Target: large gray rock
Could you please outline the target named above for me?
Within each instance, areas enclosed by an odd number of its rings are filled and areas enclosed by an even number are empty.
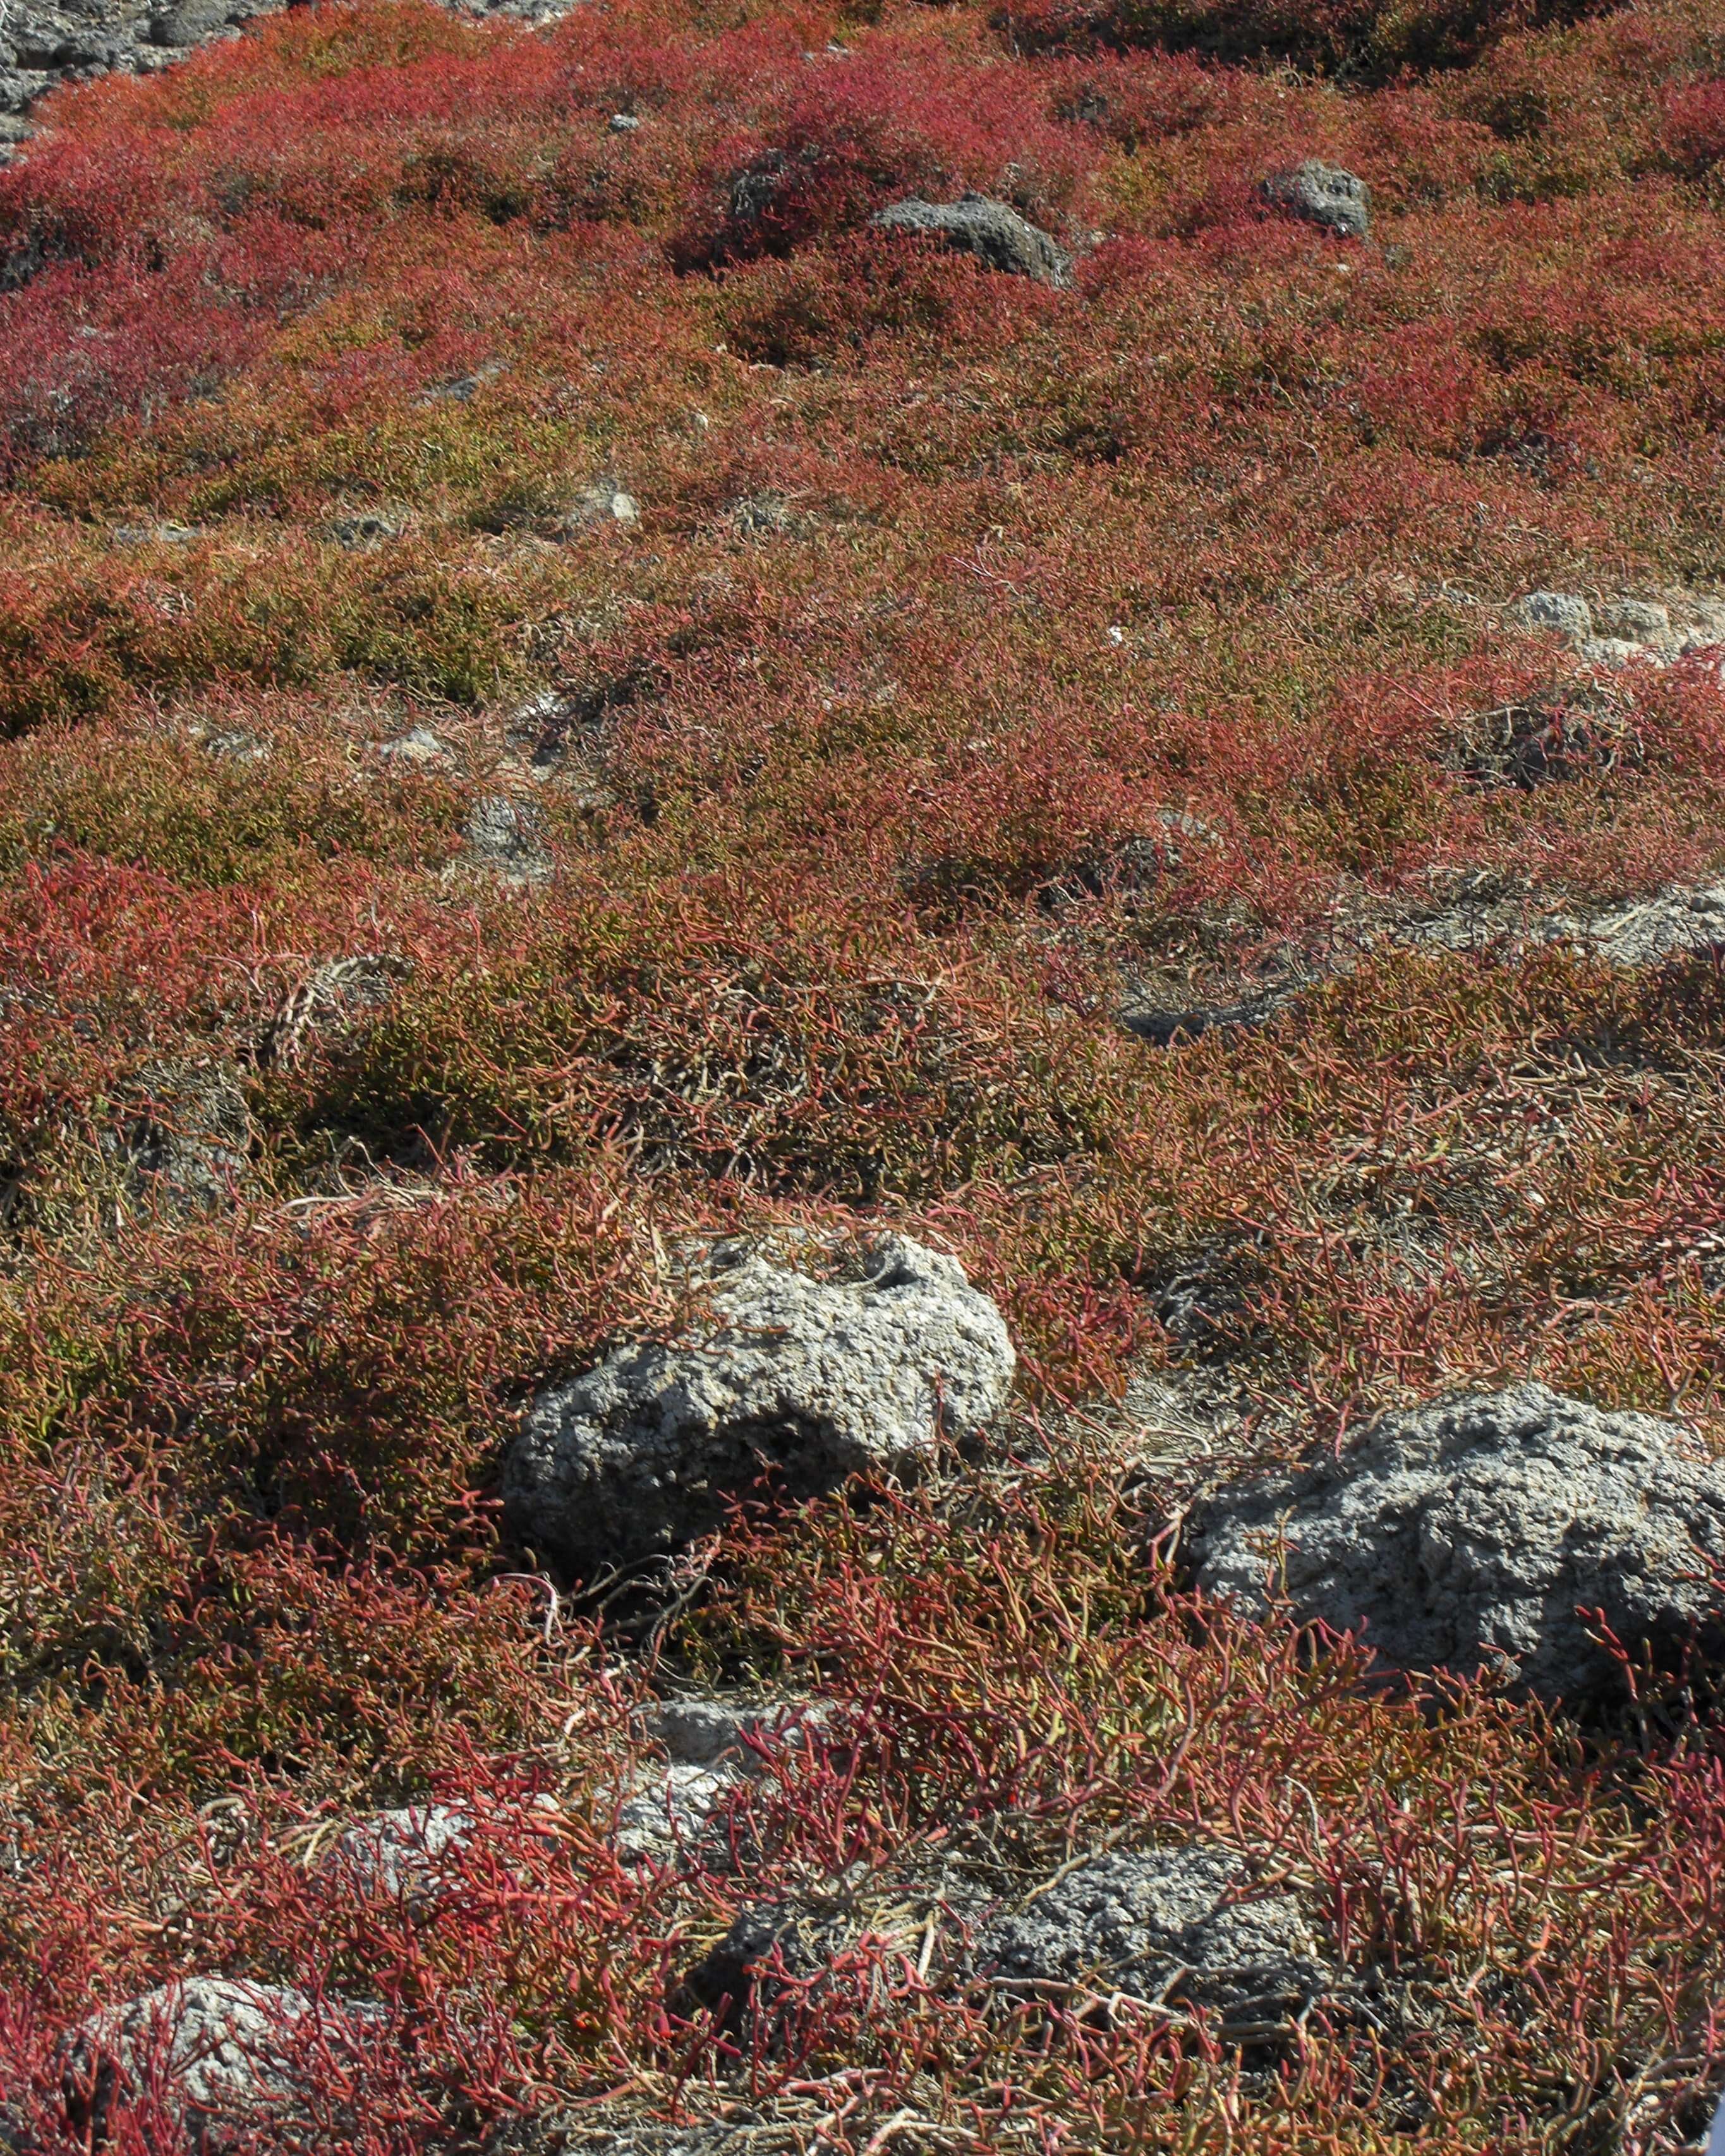
[[[1344,1454],[1224,1488],[1189,1516],[1182,1543],[1199,1586],[1254,1615],[1266,1613],[1272,1576],[1300,1618],[1363,1635],[1388,1662],[1406,1671],[1471,1672],[1502,1661],[1522,1687],[1548,1700],[1594,1704],[1618,1691],[1620,1671],[1589,1630],[1596,1609],[1632,1653],[1647,1647],[1667,1661],[1697,1630],[1708,1645],[1719,1643],[1725,1607],[1712,1574],[1725,1560],[1725,1472],[1677,1425],[1637,1414],[1605,1412],[1532,1383],[1494,1394],[1466,1395],[1385,1418]]]
[[[1364,182],[1344,169],[1309,159],[1296,167],[1270,175],[1261,182],[1260,192],[1266,201],[1291,215],[1346,237],[1365,238],[1369,228],[1369,191]]]
[[[1004,1405],[1014,1368],[1014,1352],[998,1308],[968,1283],[957,1262],[896,1233],[878,1240],[862,1278],[819,1281],[735,1245],[711,1251],[699,1277],[712,1319],[683,1342],[625,1347],[572,1383],[546,1391],[532,1406],[505,1463],[504,1496],[511,1529],[531,1545],[581,1570],[666,1551],[719,1525],[726,1498],[772,1468],[793,1496],[814,1495],[861,1470],[892,1466],[928,1453],[942,1437],[977,1431]]]
[[[1520,626],[1532,632],[1556,634],[1575,641],[1592,638],[1595,629],[1589,602],[1578,593],[1540,589],[1527,594],[1516,603],[1512,615]]]
[[[322,2007],[296,1990],[218,1977],[196,1977],[173,1983],[94,2015],[67,2035],[61,2050],[62,2082],[69,2123],[97,2142],[106,2137],[120,2109],[142,2102],[167,2118],[189,2149],[209,2153],[228,2148],[252,2129],[283,2118],[309,2090],[312,2063],[324,2047],[352,2046],[364,2018],[352,2007]]]
[[[970,254],[993,270],[1025,276],[1054,287],[1064,287],[1070,279],[1071,259],[1050,236],[1024,218],[1007,204],[968,192],[956,202],[936,204],[914,198],[890,206],[872,220],[877,228],[891,232],[927,233],[943,239],[949,249]]]
[[[1187,2001],[1219,2011],[1225,2030],[1237,2037],[1269,2035],[1323,1990],[1326,1981],[1322,1950],[1295,1894],[1285,1887],[1255,1894],[1240,1856],[1215,1845],[1194,1845],[1135,1854],[1105,1854],[1071,1870],[1015,1912],[994,1919],[978,1941],[983,1967],[996,1980],[1034,1990],[1053,1987]]]

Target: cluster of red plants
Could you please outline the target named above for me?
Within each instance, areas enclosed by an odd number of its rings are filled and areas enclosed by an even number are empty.
[[[1633,973],[1486,932],[1719,873],[1725,729],[1717,649],[1594,674],[1512,611],[1537,588],[1668,605],[1722,588],[1717,25],[1702,0],[1608,11],[1476,4],[694,8],[618,0],[536,33],[407,4],[295,9],[156,76],[59,92],[0,188],[0,2141],[87,2149],[61,2040],[87,2014],[189,1973],[232,1974],[367,2010],[289,2142],[402,2153],[752,2109],[790,2145],[1131,2148],[1676,2150],[1697,2128],[1720,2071],[1722,1772],[1707,1673],[1587,1731],[1476,1685],[1413,1702],[1365,1686],[1357,1645],[1315,1658],[1194,1605],[1150,1545],[1185,1471],[1123,1460],[1109,1402],[1147,1368],[1271,1447],[1332,1441],[1383,1403],[1512,1374],[1709,1424],[1720,1384],[1722,976],[1706,952]],[[500,1452],[535,1388],[670,1321],[662,1253],[685,1234],[881,1222],[953,1250],[1009,1316],[1024,1382],[999,1458],[737,1523],[647,1592],[552,1578],[499,1525]],[[1282,2052],[1242,2056],[1208,2021],[1003,2001],[903,1909],[951,1870],[1007,1897],[1092,1847],[1214,1835],[1309,1896],[1347,1982]],[[654,1687],[741,1683],[819,1694],[819,1738],[774,1743],[676,1862],[624,1863],[611,1832]],[[316,1860],[344,1821],[429,1795],[482,1821],[434,1905],[356,1891]],[[767,1971],[752,2016],[700,2004],[680,1981],[743,1907],[814,1898],[837,1927],[828,1966]],[[1058,290],[871,225],[891,200],[1004,200],[1075,258]],[[1372,235],[1349,242],[1279,213],[1260,183],[1312,156],[1370,184]],[[215,1170],[176,1179],[130,1137],[143,1117],[225,1120]],[[1241,1006],[1291,993],[1262,1029],[1127,1032],[1119,1007]],[[177,2131],[162,2079],[107,2118],[106,2147],[159,2155]],[[532,838],[511,876],[470,835],[498,796]],[[1540,746],[1505,776],[1489,754],[1504,712]]]

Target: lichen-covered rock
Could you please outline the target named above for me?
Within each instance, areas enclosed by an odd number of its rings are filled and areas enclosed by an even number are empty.
[[[1365,183],[1347,170],[1314,159],[1267,177],[1260,184],[1265,200],[1296,217],[1346,237],[1365,238],[1369,228],[1369,191]]]
[[[937,204],[915,198],[891,205],[873,219],[875,228],[888,232],[926,233],[942,239],[949,249],[970,254],[992,270],[1024,276],[1054,287],[1064,287],[1070,279],[1071,259],[1050,236],[1026,220],[1006,203],[969,192],[955,202]]]
[[[1584,1706],[1615,1694],[1621,1681],[1616,1663],[1594,1635],[1597,1610],[1630,1651],[1671,1658],[1694,1632],[1717,1644],[1725,1609],[1713,1578],[1725,1560],[1725,1472],[1677,1425],[1637,1414],[1609,1413],[1532,1383],[1435,1403],[1384,1419],[1342,1455],[1225,1487],[1192,1512],[1182,1545],[1199,1586],[1251,1614],[1265,1614],[1273,1579],[1299,1617],[1363,1635],[1387,1662],[1404,1671],[1472,1672],[1502,1661],[1521,1686],[1545,1699]]]
[[[1323,1953],[1296,1894],[1286,1887],[1255,1892],[1240,1856],[1215,1845],[1194,1845],[1139,1853],[1109,1852],[1082,1864],[985,1928],[978,1944],[982,1966],[998,1982],[1188,2001],[1219,2012],[1224,2030],[1237,2037],[1268,2035],[1324,1989]]]
[[[927,1453],[942,1437],[977,1431],[1004,1406],[1014,1372],[1014,1353],[998,1308],[967,1282],[957,1261],[892,1234],[874,1245],[864,1278],[819,1281],[732,1245],[711,1253],[702,1282],[712,1322],[685,1342],[626,1347],[583,1376],[540,1395],[506,1459],[503,1490],[510,1524],[521,1539],[578,1569],[634,1559],[675,1547],[721,1523],[726,1497],[773,1469],[792,1496],[814,1495],[863,1469],[892,1466]]]
[[[171,2120],[188,2149],[206,2153],[223,2149],[259,2127],[283,2119],[308,2091],[311,2062],[323,2047],[353,2042],[363,2017],[351,2007],[320,2006],[297,1990],[223,1978],[195,1977],[161,1988],[94,2015],[64,2038],[61,2051],[62,2085],[69,2122],[98,2143],[107,2136],[121,2107],[143,2101]]]

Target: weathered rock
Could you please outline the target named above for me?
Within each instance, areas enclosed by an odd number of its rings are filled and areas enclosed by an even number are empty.
[[[122,526],[116,527],[111,536],[114,545],[129,547],[152,544],[181,546],[192,543],[204,535],[203,527],[187,526],[173,522],[165,522],[151,526]]]
[[[1225,1001],[1169,1004],[1142,1000],[1128,1003],[1120,1011],[1119,1022],[1126,1029],[1157,1045],[1168,1046],[1194,1040],[1213,1030],[1249,1029],[1266,1024],[1305,988],[1314,984],[1316,976],[1304,975],[1269,985],[1245,996]]]
[[[1051,286],[1063,287],[1070,280],[1071,259],[1050,235],[1029,222],[1005,203],[968,192],[956,202],[937,204],[913,198],[890,206],[874,218],[875,228],[889,232],[926,233],[942,238],[951,249],[970,254],[992,270],[1024,276]]]
[[[1272,1577],[1299,1618],[1362,1634],[1387,1663],[1406,1671],[1472,1672],[1501,1661],[1520,1686],[1544,1698],[1583,1707],[1617,1692],[1619,1668],[1591,1633],[1596,1609],[1632,1654],[1646,1648],[1668,1661],[1696,1630],[1710,1644],[1725,1634],[1725,1607],[1712,1573],[1725,1559],[1725,1468],[1708,1459],[1679,1426],[1641,1414],[1609,1413],[1528,1383],[1496,1394],[1468,1395],[1387,1417],[1342,1455],[1224,1487],[1189,1516],[1181,1545],[1199,1586],[1254,1615],[1266,1613]]]
[[[726,1499],[772,1468],[795,1496],[825,1491],[859,1470],[896,1465],[927,1453],[942,1435],[975,1432],[1003,1407],[1014,1372],[1013,1348],[996,1306],[968,1284],[957,1263],[899,1235],[886,1235],[874,1246],[864,1278],[821,1281],[735,1245],[720,1245],[697,1276],[713,1312],[711,1323],[682,1342],[623,1348],[583,1376],[540,1395],[508,1455],[503,1484],[508,1518],[521,1538],[578,1568],[638,1558],[677,1546],[721,1523]]]
[[[1286,1887],[1255,1894],[1240,1856],[1218,1845],[1194,1845],[1136,1854],[1110,1852],[1078,1866],[984,1929],[978,1945],[981,1966],[997,1980],[1031,1989],[1056,1987],[1189,2002],[1219,2012],[1225,2031],[1239,2038],[1270,2035],[1323,1990],[1327,1980],[1322,1949],[1296,1895]]]
[[[470,863],[495,871],[504,881],[522,885],[546,881],[552,874],[553,862],[542,841],[543,820],[536,803],[501,795],[482,798],[470,812],[464,829],[466,857]]]
[[[1586,639],[1594,634],[1593,614],[1586,599],[1576,593],[1543,590],[1530,593],[1517,601],[1512,613],[1520,625],[1532,631],[1557,634],[1574,640]]]
[[[742,1911],[722,1938],[684,1974],[683,1989],[688,1999],[713,2014],[721,2026],[736,2029],[754,2011],[773,2004],[790,1987],[807,1984],[827,1969],[844,1946],[847,1928],[795,1902],[762,1902]]]
[[[1266,201],[1294,216],[1345,237],[1364,238],[1369,228],[1369,191],[1365,183],[1345,169],[1309,159],[1296,167],[1270,175],[1261,183],[1261,192]]]
[[[105,2137],[118,2107],[146,2097],[167,2113],[189,2149],[211,2153],[289,2113],[310,2089],[311,2061],[318,2049],[354,2042],[364,2017],[354,2009],[319,2005],[296,1990],[217,1977],[196,1977],[171,1984],[94,2015],[68,2035],[62,2046],[62,2082],[69,2122],[96,2141]]]
[[[375,746],[375,753],[382,760],[413,765],[426,765],[447,760],[449,752],[444,742],[430,728],[417,725],[399,737]]]
[[[290,0],[12,0],[0,8],[0,165],[5,162],[10,144],[26,139],[32,131],[22,117],[40,97],[64,81],[86,80],[110,72],[154,73],[211,41],[230,37],[250,20],[280,11]],[[568,0],[447,0],[456,12],[471,15],[507,14],[536,23],[555,20],[567,9]]]
[[[246,1175],[254,1127],[237,1071],[225,1061],[166,1060],[148,1065],[136,1075],[130,1087],[126,1117],[104,1140],[105,1151],[124,1165],[139,1197],[173,1214],[213,1211],[232,1204]]]
[[[416,1902],[432,1897],[450,1860],[470,1844],[475,1829],[471,1814],[443,1804],[424,1804],[382,1811],[354,1821],[331,1844],[322,1860],[323,1869],[366,1893]]]
[[[342,515],[332,519],[327,528],[330,539],[347,551],[371,552],[400,536],[406,527],[406,518],[400,513],[379,510],[372,510]]]
[[[1613,672],[1634,660],[1645,660],[1653,655],[1651,647],[1628,639],[1618,637],[1591,637],[1581,639],[1576,646],[1577,655],[1585,665]]]
[[[619,1808],[613,1840],[622,1859],[631,1864],[670,1865],[695,1851],[707,1828],[712,1812],[741,1780],[740,1763],[732,1758],[706,1764],[674,1759],[661,1768],[643,1771],[631,1784]]]
[[[571,506],[557,521],[557,528],[567,534],[608,526],[630,529],[639,523],[639,506],[634,497],[610,480],[597,480],[585,487]]]
[[[1605,600],[1594,613],[1594,625],[1603,637],[1638,645],[1654,644],[1669,638],[1672,632],[1671,609],[1666,605],[1627,598]]]
[[[1573,940],[1609,963],[1631,968],[1656,963],[1670,956],[1725,947],[1725,884],[1701,889],[1673,889],[1652,899],[1632,902],[1582,921],[1562,921],[1551,933],[1551,940]]]

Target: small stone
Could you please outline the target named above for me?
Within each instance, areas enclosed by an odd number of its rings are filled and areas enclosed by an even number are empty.
[[[470,862],[494,870],[506,881],[520,884],[545,881],[552,873],[553,863],[542,842],[542,818],[536,803],[501,795],[485,798],[475,804],[464,827],[466,855]]]
[[[1269,176],[1260,185],[1264,200],[1294,216],[1345,237],[1363,239],[1369,229],[1369,191],[1364,182],[1345,169],[1309,159],[1296,167]]]
[[[328,535],[335,543],[349,551],[372,551],[400,536],[406,527],[403,517],[377,510],[336,516],[327,526]]]
[[[475,1825],[470,1814],[448,1806],[432,1804],[382,1811],[355,1821],[337,1837],[323,1856],[321,1868],[353,1884],[362,1892],[393,1899],[420,1901],[434,1895],[446,1860],[459,1854],[472,1840]]]
[[[598,481],[584,488],[569,510],[558,520],[558,528],[567,533],[607,526],[625,528],[635,526],[639,521],[639,506],[633,496],[608,481]]]
[[[444,744],[429,728],[417,726],[402,736],[387,742],[376,745],[375,752],[382,759],[422,766],[448,760],[449,752]]]
[[[104,1150],[125,1167],[136,1195],[172,1214],[185,1215],[231,1209],[248,1173],[254,1126],[238,1072],[224,1060],[172,1060],[146,1065],[131,1082],[131,1108],[125,1121],[103,1138]]]
[[[1254,1893],[1247,1866],[1231,1851],[1202,1844],[1137,1854],[1108,1852],[1075,1868],[1029,1898],[1022,1909],[993,1920],[978,1940],[978,1960],[997,1980],[1021,1985],[1185,2001],[1219,2011],[1224,2031],[1240,2040],[1279,2034],[1326,1986],[1322,1953],[1296,1894],[1286,1887]]]
[[[421,405],[445,401],[464,403],[471,400],[484,386],[507,371],[506,362],[493,359],[484,363],[470,374],[445,383],[433,385],[422,391],[416,401]]]
[[[1539,589],[1517,600],[1512,614],[1523,628],[1537,632],[1558,634],[1576,642],[1593,636],[1594,623],[1589,603],[1579,594]]]
[[[873,218],[874,228],[887,232],[925,233],[943,239],[949,249],[972,254],[987,268],[998,272],[1023,275],[1053,287],[1065,287],[1070,281],[1072,259],[1050,235],[1029,222],[1005,203],[969,192],[956,202],[936,204],[914,198],[893,204]]]
[[[270,752],[269,742],[244,729],[225,729],[203,735],[199,744],[204,753],[224,761],[242,763],[255,763],[267,761]]]
[[[1620,638],[1604,637],[1586,637],[1576,643],[1576,654],[1582,664],[1600,670],[1615,671],[1635,660],[1654,663],[1654,656],[1645,644]]]
[[[1548,940],[1574,941],[1608,963],[1630,968],[1654,964],[1671,956],[1725,947],[1725,884],[1706,888],[1671,890],[1653,899],[1635,901],[1609,910],[1584,921],[1561,921],[1552,926]]]
[[[149,526],[123,526],[116,527],[112,535],[113,544],[122,546],[137,546],[148,544],[176,545],[190,544],[204,535],[203,528],[171,522]]]
[[[891,1466],[931,1452],[942,1437],[981,1430],[1004,1406],[1014,1372],[1014,1353],[998,1308],[968,1283],[957,1260],[891,1233],[872,1245],[863,1278],[823,1282],[737,1245],[719,1245],[691,1275],[691,1285],[704,1291],[713,1317],[684,1342],[622,1348],[588,1373],[540,1395],[506,1459],[506,1513],[516,1534],[577,1569],[593,1569],[671,1549],[720,1525],[727,1497],[775,1469],[793,1496],[817,1495],[862,1469]]]
[[[1273,1581],[1300,1620],[1356,1634],[1397,1670],[1467,1673],[1502,1664],[1517,1685],[1543,1699],[1581,1707],[1622,1693],[1620,1668],[1594,1635],[1597,1610],[1630,1653],[1674,1661],[1694,1632],[1716,1645],[1725,1636],[1725,1611],[1712,1579],[1725,1556],[1725,1471],[1680,1426],[1639,1414],[1608,1412],[1531,1383],[1496,1393],[1469,1394],[1385,1417],[1345,1453],[1223,1487],[1188,1515],[1181,1545],[1199,1587],[1255,1616],[1267,1614]]]
[[[639,130],[643,123],[638,116],[626,112],[619,112],[613,115],[608,124],[610,132],[620,134],[631,133]]]

